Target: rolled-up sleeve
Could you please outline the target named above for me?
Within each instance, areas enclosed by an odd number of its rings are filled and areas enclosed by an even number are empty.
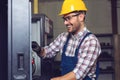
[[[63,44],[66,40],[66,35],[67,37],[66,33],[61,33],[54,41],[47,46],[44,47],[45,53],[46,54],[45,57],[51,57],[55,56],[57,52],[59,52],[62,48]]]

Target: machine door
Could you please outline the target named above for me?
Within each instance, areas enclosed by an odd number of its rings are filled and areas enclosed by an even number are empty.
[[[31,30],[30,32],[31,22],[31,5],[29,0],[8,0],[8,80],[32,80],[32,74],[31,57],[31,45],[30,36]]]

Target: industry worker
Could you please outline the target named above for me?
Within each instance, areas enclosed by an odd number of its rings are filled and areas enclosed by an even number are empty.
[[[64,0],[61,11],[59,15],[62,16],[62,17],[64,21],[65,26],[66,24],[67,31],[62,33],[49,45],[41,48],[37,43],[33,41],[32,43],[32,47],[35,52],[40,56],[45,58],[48,57],[50,58],[56,55],[58,51],[59,52],[60,52],[62,57],[61,58],[61,76],[56,77],[49,79],[52,80],[96,80],[96,67],[97,59],[101,52],[101,48],[98,40],[94,34],[88,30],[86,25],[85,24],[85,18],[87,10],[87,9],[83,0]]]

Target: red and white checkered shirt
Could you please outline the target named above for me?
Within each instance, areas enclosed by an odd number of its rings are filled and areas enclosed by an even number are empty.
[[[96,61],[101,52],[101,48],[98,40],[95,36],[96,35],[90,34],[89,36],[85,38],[85,39],[81,45],[80,49],[79,50],[78,57],[78,61],[76,65],[76,66],[73,71],[76,75],[76,78],[79,80],[83,80],[83,78],[87,75],[93,80],[94,80],[94,79],[96,75],[95,76],[96,65]],[[65,43],[67,39],[68,33],[69,32],[65,32],[61,33],[49,46],[46,46],[44,47],[46,55],[45,57],[52,57],[56,55],[56,53],[60,51],[60,52],[62,56],[62,50]],[[89,30],[85,27],[84,30],[75,35],[72,35],[72,36],[69,41],[68,44],[68,46],[65,53],[67,57],[68,56],[75,56],[75,51],[79,44],[81,40]]]

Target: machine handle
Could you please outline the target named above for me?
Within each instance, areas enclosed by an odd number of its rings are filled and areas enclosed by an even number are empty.
[[[22,53],[18,53],[18,70],[24,70],[24,54]]]

